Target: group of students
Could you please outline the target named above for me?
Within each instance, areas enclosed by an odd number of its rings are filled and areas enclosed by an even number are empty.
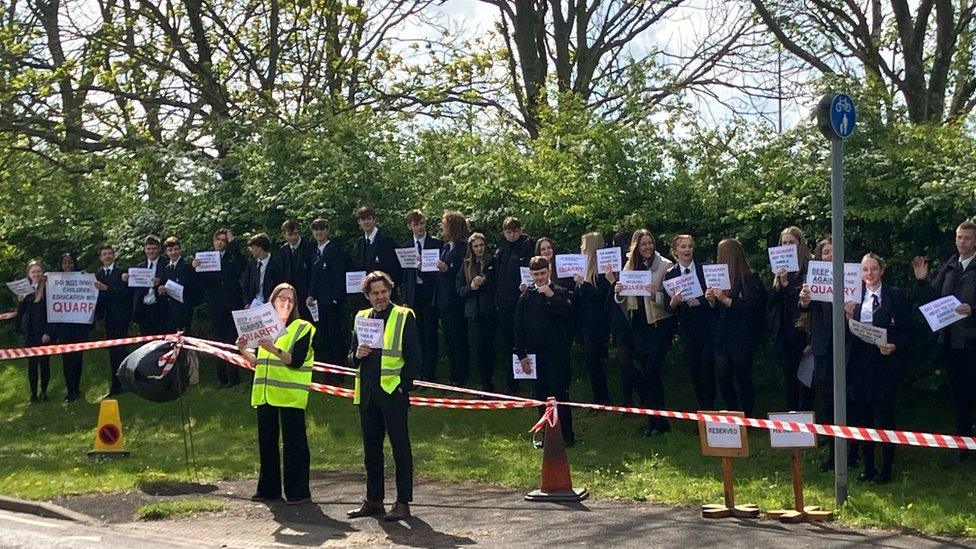
[[[143,241],[146,260],[138,266],[156,270],[155,288],[130,291],[111,245],[100,249],[98,317],[106,320],[106,337],[123,337],[134,319],[143,335],[188,329],[195,303],[207,302],[214,339],[233,344],[237,338],[230,311],[267,303],[273,289],[283,282],[294,287],[298,317],[311,321],[309,306],[317,303],[319,313],[312,345],[317,360],[335,364],[347,363],[351,328],[346,301],[357,311],[369,305],[363,294],[346,294],[346,272],[385,272],[392,282],[392,301],[412,309],[419,337],[420,362],[414,377],[434,381],[439,355],[439,333],[444,335],[450,383],[468,386],[470,354],[474,355],[481,390],[495,392],[497,339],[503,348],[504,392],[516,395],[521,384],[507,358],[511,352],[528,375],[535,364],[534,395],[569,400],[571,346],[579,341],[595,403],[610,403],[605,365],[611,344],[615,347],[623,394],[620,403],[655,408],[666,408],[662,370],[673,342],[680,337],[684,363],[690,374],[698,410],[715,409],[720,395],[723,408],[754,413],[755,393],[752,381],[753,356],[769,332],[786,387],[786,409],[814,409],[814,394],[822,396],[818,420],[832,421],[831,304],[812,300],[805,283],[808,261],[832,259],[830,238],[818,242],[812,254],[801,229],[789,226],[780,233],[779,244],[797,247],[798,272],[777,271],[768,290],[750,264],[739,240],[727,237],[718,244],[714,263],[727,265],[731,290],[709,289],[690,234],[672,236],[664,254],[649,229],[615,235],[610,246],[619,246],[624,271],[651,271],[645,296],[622,296],[618,273],[597,269],[597,251],[609,246],[597,231],[582,236],[579,249],[588,262],[584,276],[555,277],[556,243],[550,238],[531,239],[516,216],[503,219],[501,239],[492,251],[484,233],[471,232],[462,213],[448,210],[440,219],[440,239],[429,233],[426,215],[412,209],[404,219],[411,236],[399,246],[377,223],[376,211],[365,205],[355,213],[361,232],[350,255],[330,235],[330,224],[322,218],[311,222],[312,241],[303,237],[298,222],[287,220],[281,227],[285,244],[275,249],[265,232],[248,238],[251,259],[246,261],[231,231],[222,228],[213,234],[213,249],[222,255],[220,272],[195,272],[197,261],[184,259],[179,239],[150,236]],[[898,380],[906,368],[911,306],[904,292],[884,282],[885,261],[871,252],[861,259],[863,300],[845,304],[846,317],[887,329],[889,344],[872,346],[853,336],[847,338],[850,425],[894,428]],[[931,278],[926,259],[918,257],[912,264],[919,287],[934,297],[955,295],[966,318],[937,333],[941,356],[949,375],[958,435],[972,435],[976,393],[976,323],[970,312],[976,300],[976,267],[972,266],[976,226],[967,220],[956,229],[956,251]],[[47,325],[44,319],[43,266],[32,261],[27,271],[37,290],[20,303],[20,322],[28,345],[81,341],[88,337],[85,325]],[[885,446],[879,469],[874,463],[874,444],[862,444],[850,459],[864,458],[863,480],[889,481],[892,473],[893,446]],[[396,249],[437,250],[436,271],[402,267]],[[705,295],[691,300],[665,291],[665,280],[694,273]],[[48,359],[36,357],[29,366],[32,400],[47,398]],[[82,359],[79,353],[64,356],[67,400],[77,399]],[[651,416],[642,431],[648,437],[669,431],[667,420]],[[559,410],[565,441],[571,445],[576,440],[569,408]],[[216,373],[222,386],[239,382],[237,368],[221,365]],[[182,283],[188,296],[181,303],[166,294],[166,280]],[[125,352],[111,352],[112,394],[120,389],[114,375]],[[73,254],[64,254],[60,267],[63,271],[79,269]],[[814,362],[812,380],[800,380],[801,363]],[[821,467],[832,468],[832,451]],[[528,268],[532,283],[523,280],[523,268]]]

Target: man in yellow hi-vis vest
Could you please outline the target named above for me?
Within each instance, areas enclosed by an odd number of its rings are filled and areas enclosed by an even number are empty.
[[[411,309],[394,305],[389,301],[394,285],[390,276],[381,271],[372,271],[364,279],[362,285],[364,294],[371,304],[371,308],[360,311],[356,318],[382,320],[382,348],[374,348],[359,342],[358,329],[353,331],[349,361],[357,370],[354,401],[359,407],[364,450],[364,463],[367,475],[366,498],[360,507],[347,513],[350,518],[384,514],[384,465],[383,446],[384,434],[388,433],[395,463],[397,496],[394,506],[383,518],[388,521],[403,520],[410,516],[409,504],[413,495],[413,474],[412,453],[408,434],[407,413],[409,405],[409,392],[421,362],[420,339],[415,317]]]

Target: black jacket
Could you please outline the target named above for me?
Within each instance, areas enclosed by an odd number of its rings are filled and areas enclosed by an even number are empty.
[[[453,249],[450,243],[442,244],[441,260],[449,266],[446,271],[438,273],[438,283],[436,293],[436,306],[439,311],[460,310],[463,306],[461,300],[457,293],[455,286],[458,274],[462,270],[467,250],[467,244],[464,240],[453,244]]]
[[[107,331],[116,332],[127,331],[131,322],[132,314],[132,293],[126,282],[122,282],[123,269],[116,263],[110,274],[106,275],[103,266],[95,272],[96,280],[108,286],[106,290],[100,290],[96,307],[96,319],[103,320]]]
[[[184,257],[180,257],[174,266],[170,266],[169,260],[165,260],[159,285],[165,285],[169,280],[184,286],[183,298],[184,302],[180,302],[168,295],[158,295],[157,298],[160,302],[165,303],[166,311],[165,315],[167,328],[171,330],[188,327],[192,316],[194,296],[196,292],[196,286],[195,273]]]
[[[243,306],[249,306],[253,300],[259,293],[261,289],[261,281],[259,280],[260,268],[257,258],[253,258],[248,262],[244,278],[243,293]],[[277,285],[284,281],[280,261],[277,255],[272,254],[268,262],[264,275],[263,300],[267,303],[271,293]]]
[[[605,341],[610,332],[610,318],[607,308],[608,300],[612,300],[612,287],[603,274],[597,274],[596,279],[596,286],[584,280],[576,286],[574,303],[576,308],[577,319],[576,323],[583,337],[600,341]]]
[[[367,274],[372,271],[377,270],[387,273],[396,283],[400,283],[402,276],[395,250],[396,246],[394,241],[382,228],[378,228],[373,242],[367,245],[365,235],[361,234],[357,239],[355,250],[353,271],[358,270],[365,271]]]
[[[572,323],[573,306],[571,294],[560,286],[554,284],[550,286],[554,294],[551,298],[537,291],[535,284],[519,297],[514,317],[513,338],[513,353],[521,359],[535,351],[557,349],[561,346],[569,346],[571,340],[566,335]]]
[[[143,310],[146,306],[143,300],[149,291],[156,293],[157,284],[150,288],[133,288],[133,310],[136,317],[140,317],[144,312]],[[169,259],[161,255],[156,258],[155,262],[155,278],[162,279],[164,266],[168,263]],[[147,259],[135,266],[139,268],[149,268],[149,260]],[[162,304],[163,302],[158,295],[155,303]]]
[[[865,398],[865,395],[871,395],[871,391],[864,388],[873,387],[879,376],[896,379],[907,370],[908,360],[909,326],[911,319],[911,307],[904,293],[898,288],[885,283],[882,288],[880,305],[873,315],[872,325],[887,329],[887,342],[895,345],[895,351],[889,356],[882,355],[876,345],[868,344],[848,331],[846,337],[846,348],[849,384],[854,398]],[[854,307],[853,318],[860,319],[861,303]],[[866,290],[862,285],[862,295],[866,295]]]
[[[716,353],[728,353],[748,351],[755,349],[756,345],[756,340],[760,334],[756,334],[753,320],[756,314],[764,314],[766,306],[766,293],[758,274],[751,272],[746,276],[745,287],[736,295],[731,296],[731,304],[727,307],[716,300],[715,307],[715,318],[713,332],[713,348]]]
[[[917,282],[925,291],[929,300],[952,295],[958,298],[960,302],[969,304],[976,310],[976,259],[973,259],[963,271],[958,254],[954,254],[939,268],[930,285],[924,280]],[[939,344],[944,343],[947,334],[951,335],[951,347],[959,349],[965,347],[966,340],[976,339],[976,315],[962,319],[939,331],[937,335]]]
[[[296,290],[299,302],[304,302],[309,293],[309,283],[311,270],[316,254],[315,244],[302,237],[297,247],[293,252],[291,245],[286,242],[279,250],[279,259],[282,270],[281,281],[291,284]]]
[[[309,296],[317,301],[320,308],[341,307],[346,302],[347,296],[345,289],[345,274],[351,261],[349,257],[336,241],[330,240],[325,247],[322,254],[319,254],[317,245],[313,243],[313,258],[309,286]]]
[[[806,279],[806,272],[788,273],[788,286],[778,288],[774,286],[771,292],[771,303],[772,315],[771,334],[776,352],[782,352],[786,349],[803,348],[806,344],[807,337],[804,331],[795,325],[800,312],[799,299],[799,293]]]
[[[378,350],[374,349],[372,353],[363,359],[355,359],[355,353],[359,344],[355,328],[353,330],[348,360],[351,367],[358,369],[361,375],[362,393],[361,404],[366,404],[370,398],[387,398],[393,395],[388,395],[380,385],[380,368],[382,353]],[[404,326],[402,347],[404,363],[400,375],[401,382],[399,387],[405,392],[412,390],[414,377],[419,370],[422,358],[420,344],[420,338],[415,316],[414,314],[408,314]],[[392,306],[380,312],[371,309],[370,318],[378,318],[383,319],[385,323],[389,321],[389,317],[392,310]]]
[[[698,298],[700,305],[692,307],[682,301],[676,308],[671,309],[669,300],[667,306],[674,314],[678,320],[679,329],[682,339],[693,341],[699,341],[710,336],[715,315],[715,311],[708,304],[703,296]],[[682,266],[676,262],[669,268],[663,280],[667,280],[682,276]],[[696,272],[702,289],[706,288],[701,262],[695,261]]]
[[[476,272],[485,276],[485,282],[476,290],[472,290],[470,282],[467,278],[464,265],[458,272],[456,279],[456,293],[464,303],[464,313],[466,318],[491,317],[495,316],[494,288],[495,280],[494,270],[490,258],[487,265],[479,265]]]
[[[411,307],[434,307],[437,289],[440,278],[439,272],[421,272],[419,267],[415,269],[401,269],[403,294],[404,302]],[[442,250],[443,242],[439,239],[432,237],[428,232],[423,242],[423,249],[433,249]],[[413,235],[400,247],[416,248]],[[421,284],[417,283],[419,277]]]
[[[46,308],[46,296],[38,302],[34,302],[35,293],[31,293],[19,302],[17,309],[17,320],[15,324],[17,330],[24,335],[26,346],[42,345],[42,336],[46,334],[52,337],[50,343],[54,343],[47,321]]]
[[[243,309],[241,286],[242,275],[246,268],[247,261],[240,249],[239,245],[236,240],[228,244],[221,258],[221,270],[217,272],[208,272],[196,273],[196,278],[204,292],[206,302],[212,316],[216,313]]]
[[[494,255],[492,263],[496,278],[495,289],[495,304],[498,311],[510,312],[515,310],[520,296],[519,288],[521,281],[520,267],[528,267],[529,262],[534,253],[535,241],[523,233],[515,242],[510,242],[504,238],[500,240]]]

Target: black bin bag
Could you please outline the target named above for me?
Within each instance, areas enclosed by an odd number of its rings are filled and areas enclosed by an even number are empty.
[[[165,364],[160,364],[160,358],[173,348],[174,343],[163,340],[146,343],[127,356],[119,367],[118,374],[123,388],[153,402],[167,402],[179,398],[189,385],[190,369],[187,350],[180,350],[174,365],[164,374]]]

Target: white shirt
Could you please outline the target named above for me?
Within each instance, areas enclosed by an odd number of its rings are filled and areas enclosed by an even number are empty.
[[[969,265],[972,261],[975,256],[976,258],[976,253],[970,255],[967,259],[963,260],[964,259],[960,259],[960,263],[964,272],[967,269]]]
[[[181,258],[182,257],[179,257],[175,260],[170,260],[169,265],[169,267],[175,267]]]
[[[327,246],[329,242],[329,240],[325,240],[321,245],[317,245],[318,252],[320,256],[324,256],[324,250]]]
[[[290,247],[293,252],[297,251],[298,248],[301,244],[301,237],[299,237],[299,239],[297,243],[293,244],[289,244]]]
[[[378,227],[374,227],[374,229],[369,233],[364,233],[364,235],[366,239],[369,244],[375,243],[375,239],[378,231]]]
[[[251,307],[259,306],[265,303],[264,292],[264,282],[267,265],[269,264],[271,255],[270,254],[263,259],[257,259],[259,274],[259,288],[257,293],[252,300]]]
[[[115,267],[115,263],[114,262],[107,266],[103,266],[103,271],[106,275],[107,276],[111,274]]]
[[[149,288],[146,294],[143,299],[144,304],[151,305],[156,303],[156,292],[154,288]],[[147,267],[155,272],[156,265],[159,259],[158,257],[155,259],[147,259]]]
[[[423,248],[423,245],[427,235],[425,232],[421,237],[414,236],[415,247]]]
[[[692,260],[687,267],[683,266],[679,264],[680,271],[682,275],[686,274],[686,270],[688,274],[696,274],[697,270],[694,260]]]
[[[879,285],[873,292],[865,286],[865,294],[862,301],[860,320],[863,323],[873,323],[873,318],[874,306],[872,296],[877,296],[878,305],[880,308],[882,285]]]

